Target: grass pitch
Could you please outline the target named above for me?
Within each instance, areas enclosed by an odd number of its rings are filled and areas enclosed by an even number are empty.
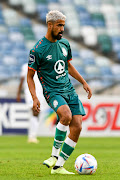
[[[55,180],[53,179],[62,180],[80,180],[78,179],[87,180],[120,180],[120,138],[80,138],[76,147],[73,153],[64,166],[69,171],[75,172],[74,165],[75,160],[80,154],[85,153],[89,153],[93,155],[97,160],[98,164],[98,168],[95,174],[91,175],[80,175],[76,173],[75,175],[50,175],[50,169],[43,165],[42,166],[42,162],[46,159],[50,157],[53,142],[53,138],[47,137],[39,138],[40,142],[39,144],[27,144],[27,136],[2,136],[0,139],[0,180]]]

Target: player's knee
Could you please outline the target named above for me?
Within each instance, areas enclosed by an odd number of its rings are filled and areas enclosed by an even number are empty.
[[[68,112],[67,112],[65,113],[64,113],[60,119],[61,123],[65,125],[69,125],[72,119],[72,114]]]

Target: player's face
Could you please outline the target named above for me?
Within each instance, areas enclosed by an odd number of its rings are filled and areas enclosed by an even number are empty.
[[[53,22],[52,31],[51,29],[51,34],[54,40],[55,39],[60,40],[62,37],[62,35],[64,31],[65,21],[63,20],[58,20],[55,22]]]

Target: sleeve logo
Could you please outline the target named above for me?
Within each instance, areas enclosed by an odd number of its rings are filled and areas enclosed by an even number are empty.
[[[62,51],[64,56],[67,57],[67,52],[65,48],[63,46]]]
[[[31,63],[35,62],[35,56],[31,54],[29,56],[29,64],[33,64]]]
[[[58,101],[56,100],[54,100],[53,103],[54,108],[56,108],[58,105]]]

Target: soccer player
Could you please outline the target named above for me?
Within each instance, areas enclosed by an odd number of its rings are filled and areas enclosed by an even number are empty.
[[[73,151],[75,147],[79,137],[82,127],[82,117],[85,113],[83,106],[77,95],[75,90],[68,77],[68,73],[81,83],[83,84],[83,87],[88,94],[88,99],[90,99],[92,95],[91,90],[87,83],[70,62],[72,59],[72,55],[70,45],[67,39],[61,38],[64,31],[65,22],[66,16],[56,10],[54,10],[49,12],[46,16],[46,21],[48,29],[46,35],[36,43],[34,47],[30,51],[30,57],[28,65],[28,71],[27,80],[28,84],[33,100],[33,110],[40,112],[40,103],[35,92],[35,87],[33,79],[35,71],[37,71],[38,77],[42,85],[45,98],[47,102],[53,109],[57,114],[59,118],[59,121],[56,127],[55,137],[54,140],[51,157],[42,163],[49,167],[52,167],[51,174],[74,174],[74,173],[67,171],[63,166],[65,162],[69,157]],[[68,127],[69,127],[70,132],[67,138],[66,135]],[[60,150],[62,143],[63,145],[61,151]]]
[[[39,142],[37,138],[38,129],[39,125],[39,112],[35,111],[34,112],[32,108],[33,106],[33,101],[30,93],[28,87],[27,82],[27,78],[28,64],[27,63],[23,64],[23,65],[21,69],[20,79],[20,83],[18,88],[17,97],[17,102],[20,102],[21,100],[21,95],[22,87],[24,87],[25,102],[26,102],[30,109],[30,117],[29,121],[28,138],[28,143],[37,143]],[[38,97],[42,103],[42,104],[46,102],[45,101],[42,90],[42,87],[39,81],[36,72],[34,78],[34,79],[36,86],[36,92]],[[43,107],[42,108],[43,110]]]

